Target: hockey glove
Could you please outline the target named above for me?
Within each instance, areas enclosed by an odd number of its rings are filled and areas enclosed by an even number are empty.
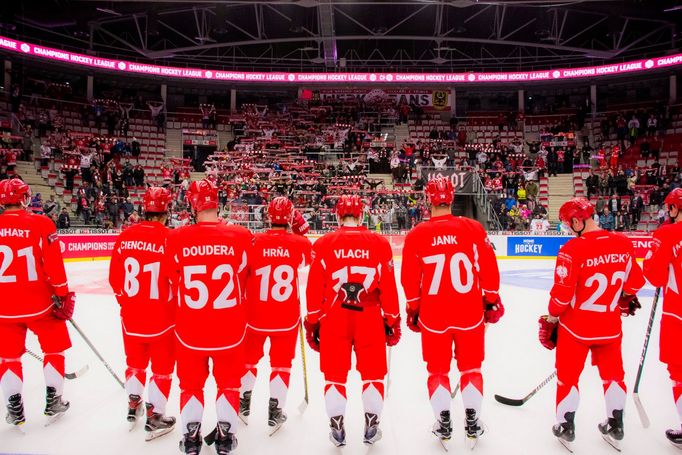
[[[306,318],[304,321],[304,326],[306,333],[306,339],[309,345],[314,351],[319,352],[320,350],[320,325],[319,321],[314,323],[310,323]]]
[[[539,325],[539,338],[540,342],[545,348],[549,350],[553,350],[556,346],[557,339],[558,321],[555,317],[544,315],[538,319]]]
[[[386,342],[387,346],[391,347],[396,345],[399,341],[401,337],[401,318],[399,317],[393,321],[392,325],[389,325],[388,320],[384,317],[384,325],[386,338]]]
[[[308,222],[304,219],[301,213],[296,209],[294,212],[292,224],[291,225],[293,233],[299,235],[304,235],[308,232],[310,227]]]
[[[504,314],[505,310],[500,299],[499,295],[495,294],[494,295],[490,295],[487,299],[484,295],[483,299],[484,315],[485,323],[490,323],[492,324],[497,323]],[[493,298],[493,301],[488,300],[488,298]]]
[[[636,310],[641,308],[641,305],[638,300],[636,295],[622,294],[618,302],[619,308],[622,316],[631,316],[635,315]]]
[[[421,330],[418,324],[419,316],[419,308],[412,308],[408,306],[407,309],[407,324],[408,328],[414,332],[420,332]]]
[[[53,312],[56,317],[60,319],[67,320],[72,318],[74,312],[75,306],[75,296],[74,292],[70,292],[65,296],[53,296],[54,307],[53,308]]]

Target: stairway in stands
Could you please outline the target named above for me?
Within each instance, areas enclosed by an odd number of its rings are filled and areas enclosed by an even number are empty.
[[[558,176],[549,178],[548,193],[549,198],[547,210],[548,212],[548,220],[551,222],[559,222],[558,213],[562,204],[573,197],[574,197],[575,192],[573,180],[573,173],[569,174],[559,174]]]

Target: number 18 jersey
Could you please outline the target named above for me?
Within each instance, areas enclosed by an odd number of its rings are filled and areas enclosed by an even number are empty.
[[[432,332],[443,332],[449,329],[469,330],[483,324],[483,307],[482,296],[490,293],[492,298],[499,291],[500,277],[494,251],[481,224],[472,219],[448,215],[433,218],[416,226],[406,237],[403,250],[403,264],[401,274],[401,279],[405,292],[408,307],[419,309],[419,322],[421,327]]]
[[[300,319],[299,268],[309,264],[311,257],[311,242],[304,236],[298,235],[282,230],[273,230],[257,234],[249,256],[250,273],[247,279],[246,305],[248,326],[255,330],[267,332],[279,332],[297,328]]]
[[[621,316],[618,301],[622,293],[635,294],[645,283],[642,271],[637,263],[631,241],[625,236],[599,229],[568,241],[559,251],[554,272],[554,284],[550,293],[549,314],[559,317],[561,326],[578,339],[586,342],[616,340],[621,336]]]
[[[253,236],[247,229],[234,225],[226,225],[221,222],[202,222],[174,230],[169,237],[167,258],[171,282],[178,287],[178,303],[175,332],[179,342],[189,349],[205,351],[217,351],[233,348],[242,342],[246,328],[246,317],[242,299],[244,294],[246,278],[249,272],[248,265],[248,250],[252,247]]]

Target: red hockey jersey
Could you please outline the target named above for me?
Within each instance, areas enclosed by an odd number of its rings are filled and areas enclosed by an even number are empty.
[[[569,240],[561,249],[557,257],[554,276],[554,284],[550,293],[549,314],[559,318],[560,325],[578,339],[586,342],[615,340],[621,336],[621,316],[618,301],[622,293],[635,294],[645,283],[644,277],[636,259],[631,241],[625,236],[603,230],[597,230]]]
[[[269,230],[269,231],[255,235],[254,245],[249,256],[250,273],[247,280],[246,297],[248,325],[255,330],[269,332],[285,331],[297,328],[300,318],[300,303],[298,269],[311,263],[311,243],[306,237],[281,230]]]
[[[663,308],[661,322],[661,336],[660,357],[663,362],[668,363],[679,362],[679,347],[682,342],[682,275],[682,223],[662,225],[655,231],[651,249],[647,254],[643,264],[644,274],[652,285],[663,288]]]
[[[336,231],[325,234],[313,244],[313,259],[309,274],[307,288],[307,318],[312,324],[333,312],[342,311],[346,308],[362,310],[368,307],[378,307],[391,325],[399,315],[399,310],[391,247],[387,239],[362,227],[341,227]]]
[[[160,223],[145,221],[130,227],[122,232],[118,237],[113,250],[109,272],[109,282],[121,308],[121,318],[124,332],[129,336],[152,337],[165,333],[174,326],[175,302],[172,298],[173,294],[164,261],[167,247],[167,239],[170,231]]]
[[[481,224],[471,219],[449,215],[433,217],[427,222],[421,223],[411,230],[405,238],[401,279],[409,308],[419,308],[419,322],[421,327],[432,332],[443,332],[449,329],[471,329],[483,323],[483,294],[491,294],[491,301],[498,292],[500,284],[500,275],[494,251]]]
[[[246,326],[246,315],[242,300],[244,294],[246,278],[248,274],[248,252],[253,242],[253,235],[245,228],[235,225],[226,225],[220,222],[204,222],[179,228],[171,232],[168,241],[168,250],[166,254],[171,282],[178,290],[178,303],[175,332],[180,343],[191,349],[212,351],[232,348],[240,343],[244,337]]]
[[[60,244],[54,223],[46,216],[30,214],[24,210],[5,211],[0,217],[0,296],[0,320],[24,321],[39,317],[51,311],[53,295],[64,296],[69,292]]]

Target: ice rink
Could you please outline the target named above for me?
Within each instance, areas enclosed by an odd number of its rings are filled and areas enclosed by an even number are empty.
[[[445,453],[430,430],[434,420],[427,396],[425,365],[421,359],[419,335],[408,331],[403,322],[403,338],[392,354],[390,384],[382,421],[383,439],[370,449],[362,444],[363,418],[360,396],[361,387],[358,373],[349,374],[348,405],[346,417],[348,445],[342,450],[334,448],[328,440],[328,423],[323,400],[323,378],[319,371],[319,356],[308,348],[306,352],[311,404],[302,416],[297,409],[303,398],[303,382],[300,352],[294,361],[287,411],[290,420],[271,438],[266,428],[269,367],[261,363],[248,427],[241,424],[237,431],[239,446],[236,453],[249,454],[410,454]],[[505,318],[487,331],[487,356],[483,367],[485,394],[482,419],[488,429],[474,451],[479,454],[568,454],[553,436],[555,381],[548,385],[522,407],[514,408],[499,404],[492,398],[495,393],[513,397],[523,397],[553,371],[554,353],[543,349],[537,340],[537,317],[545,312],[552,275],[553,260],[499,260],[503,276],[501,295],[506,308]],[[67,353],[67,372],[89,363],[90,370],[84,377],[67,382],[64,395],[71,403],[71,408],[61,420],[45,428],[42,364],[24,355],[26,422],[24,436],[3,422],[0,426],[0,453],[27,454],[177,454],[182,431],[178,425],[173,433],[151,442],[145,442],[142,425],[130,433],[125,417],[128,398],[75,331],[71,330],[74,347]],[[75,320],[122,378],[125,368],[118,309],[107,283],[108,261],[67,264],[71,286],[78,294]],[[663,430],[678,425],[667,372],[658,359],[659,306],[640,392],[640,396],[651,420],[651,427],[643,430],[630,395],[625,416],[626,437],[622,445],[624,454],[680,454],[666,439]],[[602,440],[596,426],[605,416],[602,387],[595,367],[587,366],[581,381],[581,403],[577,416],[575,452],[581,454],[610,454],[616,452]],[[625,319],[623,347],[627,386],[633,387],[654,291],[648,286],[639,294],[643,308],[636,317]],[[465,452],[462,405],[459,394],[453,401],[454,435],[449,444],[450,453]],[[214,403],[215,384],[208,379],[203,430],[206,435],[215,425]],[[179,392],[175,381],[169,404],[169,414],[179,416]],[[28,347],[39,352],[37,340],[29,334]],[[202,453],[214,453],[205,446]],[[459,380],[453,372],[453,385]]]

